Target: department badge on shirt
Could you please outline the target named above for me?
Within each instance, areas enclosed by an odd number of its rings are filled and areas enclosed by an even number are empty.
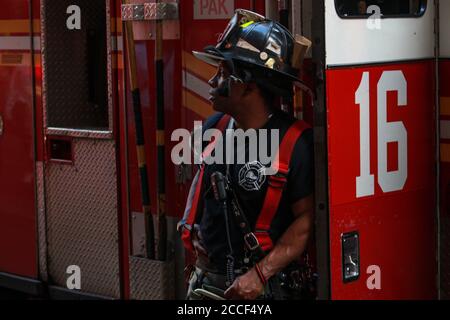
[[[266,167],[262,165],[259,161],[254,161],[246,164],[240,169],[239,174],[239,185],[244,189],[251,192],[256,191],[262,190],[261,189],[264,184],[266,180],[266,174],[265,176]]]

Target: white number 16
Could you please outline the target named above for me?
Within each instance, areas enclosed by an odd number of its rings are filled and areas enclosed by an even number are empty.
[[[385,193],[402,190],[406,183],[408,171],[407,147],[407,130],[402,122],[387,122],[387,92],[392,91],[398,91],[398,106],[407,106],[407,83],[402,71],[384,71],[378,83],[377,90],[377,98],[378,102],[377,111],[378,171],[378,184]],[[360,176],[356,178],[356,194],[357,198],[375,195],[375,189],[374,176],[370,171],[370,87],[369,72],[364,72],[362,78],[360,85],[355,94],[355,103],[360,105]],[[393,142],[398,142],[398,170],[394,171],[388,172],[388,144]]]

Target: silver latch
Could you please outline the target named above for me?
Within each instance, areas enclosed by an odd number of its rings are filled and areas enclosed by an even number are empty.
[[[342,234],[342,260],[343,282],[347,283],[358,280],[360,273],[360,259],[359,236],[359,232],[350,232],[352,233]]]
[[[158,20],[179,20],[179,12],[178,3],[174,2],[168,3],[155,3],[133,4],[125,4],[121,6],[121,15],[123,21],[135,21]]]

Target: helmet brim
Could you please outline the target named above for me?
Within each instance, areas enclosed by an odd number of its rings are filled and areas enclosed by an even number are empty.
[[[235,58],[231,53],[229,54],[223,52],[214,47],[210,46],[204,49],[206,52],[193,51],[193,55],[198,59],[212,66],[217,67],[219,66],[221,62],[231,60],[235,60],[251,64],[251,61],[247,61],[244,59]],[[273,70],[274,74],[277,74],[291,81],[296,86],[305,91],[311,92],[312,90],[301,80],[299,78],[292,75],[291,74],[276,70]],[[253,67],[259,67],[261,66],[255,65]]]
[[[219,66],[221,62],[225,60],[225,58],[220,56],[208,53],[203,52],[193,51],[193,55],[198,59],[212,66],[217,67]]]

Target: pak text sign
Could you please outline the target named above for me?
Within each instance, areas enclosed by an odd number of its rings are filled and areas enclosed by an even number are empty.
[[[209,20],[230,19],[234,12],[234,0],[194,0],[194,20]]]

